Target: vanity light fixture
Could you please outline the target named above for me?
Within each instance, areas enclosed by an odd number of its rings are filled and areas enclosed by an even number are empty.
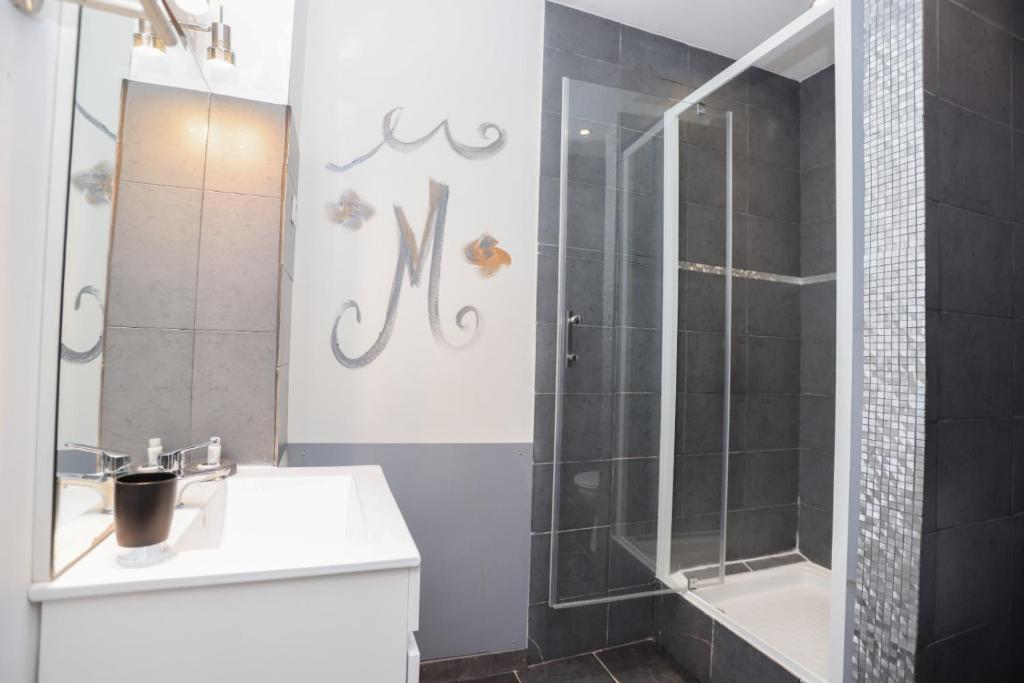
[[[223,7],[220,7],[219,20],[211,23],[210,29],[211,37],[211,45],[207,47],[207,60],[212,64],[222,64],[233,68],[235,64],[235,54],[232,49],[231,40],[231,27],[223,22]]]
[[[159,39],[164,48],[178,45],[178,36],[163,0],[60,0],[87,7],[91,9],[133,18],[146,22],[149,26],[148,34]],[[39,12],[45,0],[11,0],[16,7],[28,14],[35,14]],[[138,35],[146,32],[140,31]]]
[[[580,129],[579,134],[582,136],[588,136],[591,134],[591,130],[588,128],[584,128]]]
[[[152,26],[148,20],[144,19],[138,19],[136,32],[133,35],[133,53],[147,53],[151,54],[158,53],[162,54],[166,52],[166,48],[162,39],[153,33]]]

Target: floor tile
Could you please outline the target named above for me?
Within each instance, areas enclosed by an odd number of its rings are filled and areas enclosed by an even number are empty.
[[[507,672],[502,674],[481,678],[470,679],[462,682],[463,683],[519,683],[519,680],[514,672]]]
[[[579,656],[529,667],[519,676],[524,683],[610,683],[614,680],[593,654]]]
[[[682,672],[668,655],[652,641],[645,641],[598,652],[596,655],[619,683],[697,683],[697,679]]]

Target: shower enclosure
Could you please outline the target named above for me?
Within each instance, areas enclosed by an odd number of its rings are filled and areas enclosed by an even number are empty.
[[[780,644],[775,656],[812,680],[820,680],[826,667],[835,377],[835,155],[833,83],[829,69],[800,83],[757,68],[737,68],[681,102],[567,78],[562,79],[559,158],[545,161],[558,179],[559,232],[542,240],[539,266],[557,272],[558,291],[539,293],[540,348],[549,350],[554,368],[553,417],[548,604],[558,609],[684,591],[709,608],[743,615],[748,593],[774,594],[781,604],[814,616],[793,625],[794,642]]]
[[[555,347],[560,350],[555,379],[554,505],[552,511],[552,542],[550,595],[554,604],[632,597],[638,592],[658,592],[672,580],[691,587],[722,580],[726,572],[728,530],[730,447],[742,449],[741,436],[729,429],[742,409],[743,370],[733,368],[746,354],[745,290],[734,298],[734,272],[747,251],[734,240],[733,111],[702,104],[685,112],[677,136],[686,149],[679,166],[682,237],[663,232],[665,136],[661,119],[669,101],[659,98],[567,79],[563,82],[561,212],[558,256],[559,292],[549,317],[557,321]],[[600,430],[574,418],[596,411],[602,416]],[[678,293],[677,306],[662,306],[663,292],[671,285]],[[584,557],[592,553],[608,561],[604,575]]]

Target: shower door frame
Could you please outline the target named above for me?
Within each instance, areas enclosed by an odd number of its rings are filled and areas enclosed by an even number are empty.
[[[818,0],[808,10],[665,112],[662,123],[664,149],[663,214],[663,274],[661,412],[660,418],[658,528],[656,578],[671,586],[672,503],[674,482],[679,269],[668,267],[670,256],[679,253],[680,208],[679,203],[680,124],[682,115],[723,86],[780,49],[831,20],[833,28],[836,77],[836,359],[832,561],[830,593],[829,680],[846,681],[850,679],[854,597],[856,586],[861,411],[863,382],[863,213],[864,187],[863,132],[863,8],[852,0]],[[723,476],[720,577],[724,575],[724,562],[728,480]],[[726,379],[723,442],[724,467],[728,468],[728,383]],[[731,285],[731,249],[726,250],[726,291]],[[732,308],[727,303],[725,317],[727,351]],[[727,211],[727,239],[731,237],[731,211]],[[731,367],[728,352],[725,359],[726,378]]]

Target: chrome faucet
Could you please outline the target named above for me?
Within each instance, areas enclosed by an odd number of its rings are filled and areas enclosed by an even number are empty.
[[[173,472],[180,478],[184,477],[185,468],[188,463],[187,454],[193,451],[206,448],[212,445],[220,445],[221,441],[219,437],[212,437],[209,441],[199,444],[193,445],[163,453],[158,456],[157,465],[160,470]]]
[[[221,438],[214,436],[209,441],[164,453],[159,455],[157,463],[159,469],[175,473],[179,480],[176,508],[180,509],[184,506],[182,499],[185,490],[192,484],[219,480],[236,474],[237,466],[233,461],[217,457],[217,462],[190,463],[187,455],[193,451],[212,446],[221,447]]]
[[[128,473],[130,457],[129,455],[77,443],[65,443],[64,448],[96,455],[96,472],[83,474],[57,472],[56,477],[60,485],[71,485],[88,487],[98,492],[102,499],[102,512],[109,514],[114,511],[114,481],[117,476]]]

